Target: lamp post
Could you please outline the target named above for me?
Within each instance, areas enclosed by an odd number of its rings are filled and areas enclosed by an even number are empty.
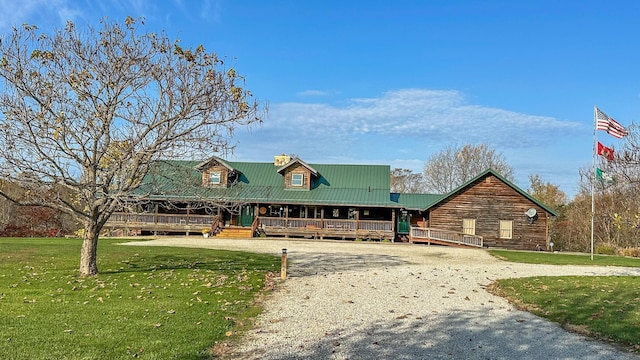
[[[287,249],[285,248],[282,249],[281,266],[281,279],[283,279],[283,280],[287,278]]]

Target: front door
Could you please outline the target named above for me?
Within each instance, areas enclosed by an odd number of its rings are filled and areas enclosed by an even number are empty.
[[[245,227],[251,226],[253,222],[254,218],[254,207],[250,205],[246,205],[248,206],[244,206],[241,208],[240,217],[240,226]]]
[[[400,234],[408,234],[410,231],[410,225],[408,211],[406,210],[401,210],[399,213],[397,224],[397,233]]]

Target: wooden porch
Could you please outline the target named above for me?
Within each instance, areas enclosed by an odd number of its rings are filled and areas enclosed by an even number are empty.
[[[119,230],[125,235],[139,234],[143,231],[159,234],[171,233],[200,234],[205,229],[214,237],[219,224],[221,229],[243,229],[244,238],[259,235],[270,237],[297,237],[319,239],[329,238],[336,239],[389,240],[394,241],[394,221],[299,218],[267,217],[255,217],[251,226],[224,226],[217,215],[133,213],[114,213],[104,227],[112,231]],[[465,247],[483,248],[483,240],[482,236],[462,234],[458,232],[411,226],[409,239],[410,243],[423,243]],[[229,232],[223,232],[222,236]]]
[[[430,228],[411,227],[410,236],[410,243],[422,243],[446,245],[450,246],[469,247],[483,248],[483,240],[482,236],[465,234],[457,232]]]
[[[257,228],[260,232],[268,236],[301,237],[319,239],[329,238],[350,239],[375,240],[381,241],[387,239],[393,241],[394,237],[393,221],[367,220],[325,219],[314,219],[304,218],[300,219],[292,218],[268,217],[257,217],[258,224]]]
[[[117,231],[124,232],[125,235],[134,234],[138,234],[142,231],[149,231],[155,234],[172,233],[184,233],[188,235],[192,233],[202,234],[202,230],[206,229],[210,230],[216,215],[174,214],[142,213],[113,213],[105,225],[105,228],[113,232]]]
[[[267,217],[255,217],[251,225],[243,227],[232,224],[228,226],[220,223],[220,218],[215,215],[173,214],[135,213],[114,213],[105,225],[105,228],[113,232],[117,230],[127,235],[149,232],[156,234],[172,233],[199,234],[206,228],[213,237],[219,229],[237,228],[251,230],[248,234],[268,236],[299,237],[319,239],[330,238],[338,239],[389,240],[394,241],[394,221],[362,220],[299,218]]]

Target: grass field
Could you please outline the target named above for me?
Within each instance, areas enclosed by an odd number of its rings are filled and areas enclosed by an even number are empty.
[[[518,307],[550,320],[561,324],[569,330],[599,338],[611,340],[630,347],[637,350],[640,345],[640,277],[590,277],[564,276],[562,277],[538,277],[518,279],[505,279],[497,281],[498,288],[493,288],[494,293],[500,294],[508,299]]]
[[[87,278],[78,277],[78,270],[81,241],[65,239],[0,239],[0,352],[2,359],[124,359],[133,357],[147,359],[204,359],[210,357],[210,348],[216,342],[230,337],[261,309],[253,301],[265,286],[267,272],[279,270],[279,256],[197,249],[122,246],[118,240],[100,240],[98,254],[99,276]]]
[[[490,250],[489,253],[494,256],[507,261],[523,263],[562,265],[585,265],[608,266],[640,267],[640,259],[636,258],[605,255],[595,255],[592,261],[589,254],[571,254],[544,252],[510,251],[511,250]]]
[[[537,277],[499,280],[490,286],[490,291],[506,298],[520,308],[563,325],[566,329],[594,337],[613,341],[636,350],[640,349],[640,277],[634,276],[563,276],[561,277]],[[592,262],[589,255],[560,254],[555,253],[503,251],[493,250],[492,254],[508,261],[538,264],[619,266],[634,267],[640,266],[640,259],[611,256],[595,256]]]

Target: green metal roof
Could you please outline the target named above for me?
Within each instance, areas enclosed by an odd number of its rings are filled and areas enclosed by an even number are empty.
[[[437,203],[444,195],[440,194],[431,194],[395,193],[391,193],[391,200],[400,204],[404,208],[410,210],[422,210],[429,207],[433,204]]]
[[[312,189],[285,189],[283,175],[277,171],[281,168],[270,163],[224,161],[226,166],[240,173],[237,183],[227,187],[206,187],[201,185],[201,173],[195,169],[203,161],[180,161],[172,160],[158,162],[156,168],[147,176],[134,195],[155,199],[206,200],[237,202],[285,204],[319,205],[372,206],[401,207],[390,199],[390,167],[386,165],[361,165],[309,164],[319,174],[312,183]]]

